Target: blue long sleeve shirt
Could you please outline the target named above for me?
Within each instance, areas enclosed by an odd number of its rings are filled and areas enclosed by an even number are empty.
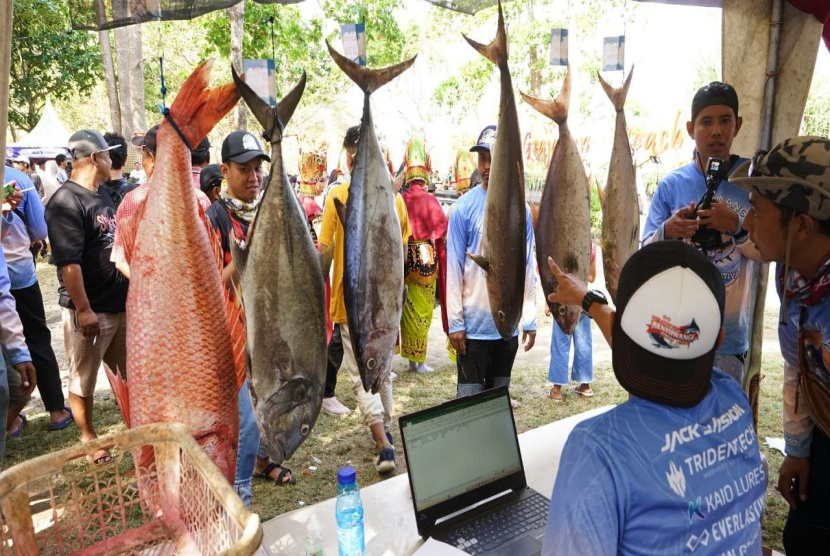
[[[24,173],[14,169],[5,167],[5,181],[15,180],[19,189],[25,190],[23,199],[16,211],[11,211],[3,217],[3,225],[4,231],[0,237],[8,269],[8,274],[12,290],[22,289],[31,286],[37,282],[36,267],[29,248],[33,240],[42,240],[47,237],[47,228],[44,215],[44,206],[29,177]],[[21,213],[25,219],[21,219],[17,212]]]
[[[738,238],[729,233],[723,233],[721,244],[713,250],[704,252],[720,270],[724,282],[726,294],[723,325],[726,337],[716,353],[726,355],[742,355],[748,350],[751,298],[754,291],[753,271],[755,262],[740,253],[739,246],[748,239],[746,235]],[[642,235],[642,244],[665,240],[664,231],[665,222],[677,211],[693,202],[698,203],[706,191],[705,176],[693,162],[672,172],[661,180],[652,201]],[[714,197],[716,201],[723,202],[742,219],[749,209],[749,193],[726,180],[719,185]],[[742,160],[733,165],[733,169],[740,165]]]
[[[486,194],[486,190],[479,186],[472,189],[455,203],[450,214],[447,247],[447,300],[449,333],[465,331],[467,338],[477,340],[497,340],[501,338],[492,317],[486,282],[486,273],[465,253],[480,254]],[[526,272],[523,310],[520,324],[523,331],[536,331],[534,234],[530,212],[526,206]],[[518,335],[518,328],[512,335]]]

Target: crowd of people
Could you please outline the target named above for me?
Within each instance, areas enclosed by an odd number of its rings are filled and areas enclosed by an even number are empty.
[[[778,488],[791,507],[783,539],[789,555],[804,553],[830,539],[830,481],[823,472],[830,463],[830,346],[824,336],[830,295],[830,139],[795,137],[750,160],[731,154],[732,141],[741,129],[738,96],[730,85],[714,81],[694,94],[687,130],[695,145],[694,160],[666,176],[658,185],[642,235],[642,246],[621,272],[616,309],[549,260],[559,285],[550,300],[585,310],[572,336],[553,326],[549,375],[551,400],[562,402],[571,342],[576,348],[571,376],[577,395],[592,396],[591,319],[612,347],[613,372],[632,398],[626,403],[577,427],[565,446],[552,498],[544,553],[639,553],[647,545],[657,553],[678,553],[711,537],[712,546],[757,552],[768,471],[759,451],[744,386],[756,261],[775,261],[782,307],[779,334],[785,365],[783,417],[787,454],[778,477]],[[80,129],[69,140],[70,157],[33,165],[24,156],[7,161],[6,181],[15,181],[17,190],[4,200],[0,273],[0,336],[5,362],[0,364],[0,407],[7,435],[20,436],[27,424],[22,411],[36,384],[48,413],[50,431],[76,424],[84,443],[95,438],[93,393],[101,363],[127,377],[126,303],[133,238],[123,228],[150,192],[157,153],[157,125],[131,142],[141,150],[141,162],[129,171],[127,143],[119,134]],[[412,373],[431,373],[425,356],[437,298],[449,356],[456,363],[458,397],[509,384],[519,344],[529,351],[536,341],[536,265],[533,217],[526,210],[526,275],[521,323],[509,340],[501,337],[491,315],[485,274],[469,256],[480,254],[492,149],[497,148],[497,127],[486,126],[472,146],[457,152],[454,178],[458,199],[447,213],[428,189],[433,173],[424,139],[411,137],[398,173],[390,164],[404,254],[405,296],[398,349]],[[352,413],[335,395],[338,371],[344,366],[364,423],[376,444],[376,469],[381,475],[396,470],[392,374],[374,394],[364,390],[352,346],[343,293],[344,228],[335,206],[346,202],[361,128],[347,129],[336,169],[329,175],[326,151],[301,151],[295,192],[319,251],[334,253],[326,291],[328,314],[328,363],[322,410],[335,416]],[[271,161],[253,132],[239,130],[223,138],[220,162],[212,164],[207,138],[191,151],[192,179],[199,203],[217,234],[224,258],[223,282],[232,295],[238,280],[231,251],[232,240],[244,245],[266,188],[264,164]],[[239,391],[240,431],[235,489],[248,504],[254,475],[284,486],[296,480],[284,462],[271,461],[262,446],[247,386]],[[37,277],[35,259],[48,248],[57,271],[69,378],[67,407]],[[710,208],[695,207],[707,189],[707,160],[726,160],[732,177],[719,182]],[[745,487],[726,502],[713,502],[712,494],[736,484]],[[99,450],[90,463],[111,462],[109,451]],[[712,524],[719,519],[730,524],[719,537]],[[703,229],[714,230],[715,240],[699,240]],[[589,283],[596,275],[594,246]]]

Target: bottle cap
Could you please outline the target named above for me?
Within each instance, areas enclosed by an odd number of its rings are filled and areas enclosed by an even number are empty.
[[[356,479],[356,470],[350,466],[345,467],[341,467],[338,471],[338,485],[347,485],[355,483]]]

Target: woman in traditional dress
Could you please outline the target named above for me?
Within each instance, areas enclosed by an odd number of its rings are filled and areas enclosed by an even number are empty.
[[[423,141],[415,136],[407,144],[405,180],[400,192],[406,204],[412,232],[406,252],[405,279],[407,294],[401,321],[401,356],[409,360],[409,371],[421,373],[433,371],[425,363],[428,335],[433,313],[438,273],[438,254],[445,249],[444,239],[447,233],[448,221],[437,199],[425,191],[431,176]]]
[[[299,189],[298,196],[302,207],[306,215],[313,240],[316,246],[322,220],[323,193],[327,182],[327,156],[325,152],[301,152],[300,157]]]

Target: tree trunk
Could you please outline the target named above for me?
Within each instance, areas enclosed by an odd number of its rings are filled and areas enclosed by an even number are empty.
[[[11,64],[12,28],[13,2],[5,2],[0,9],[0,129],[6,130],[8,119],[8,107]],[[5,156],[6,138],[6,133],[0,134],[0,150]],[[0,182],[5,183],[3,175],[4,173],[4,167],[0,167]],[[12,131],[12,137],[15,142],[17,140],[13,128]]]
[[[108,31],[99,31],[99,37],[103,63],[105,74],[105,79],[110,112],[111,124],[111,128],[118,133],[122,133],[121,116],[116,79],[112,55],[111,45]]]
[[[243,61],[242,54],[244,23],[245,0],[227,9],[231,23],[231,62],[233,66],[239,74],[243,74]],[[237,129],[247,129],[247,122],[246,107],[243,101],[240,99],[237,109]]]
[[[132,110],[132,126],[134,131],[146,131],[146,123],[144,93],[144,64],[142,48],[142,34],[140,25],[132,25],[127,27],[130,59],[130,98]]]
[[[131,137],[133,132],[132,117],[132,105],[130,95],[130,58],[129,49],[130,47],[127,34],[127,29],[123,27],[113,29],[116,48],[116,68],[120,93],[119,97],[121,105],[121,122],[122,134],[127,138]]]
[[[532,95],[536,97],[541,97],[541,93],[542,77],[540,69],[538,67],[538,47],[535,43],[530,46],[529,55],[529,61],[530,83]],[[528,25],[531,26],[534,20],[533,7],[533,0],[527,0],[527,9]]]

